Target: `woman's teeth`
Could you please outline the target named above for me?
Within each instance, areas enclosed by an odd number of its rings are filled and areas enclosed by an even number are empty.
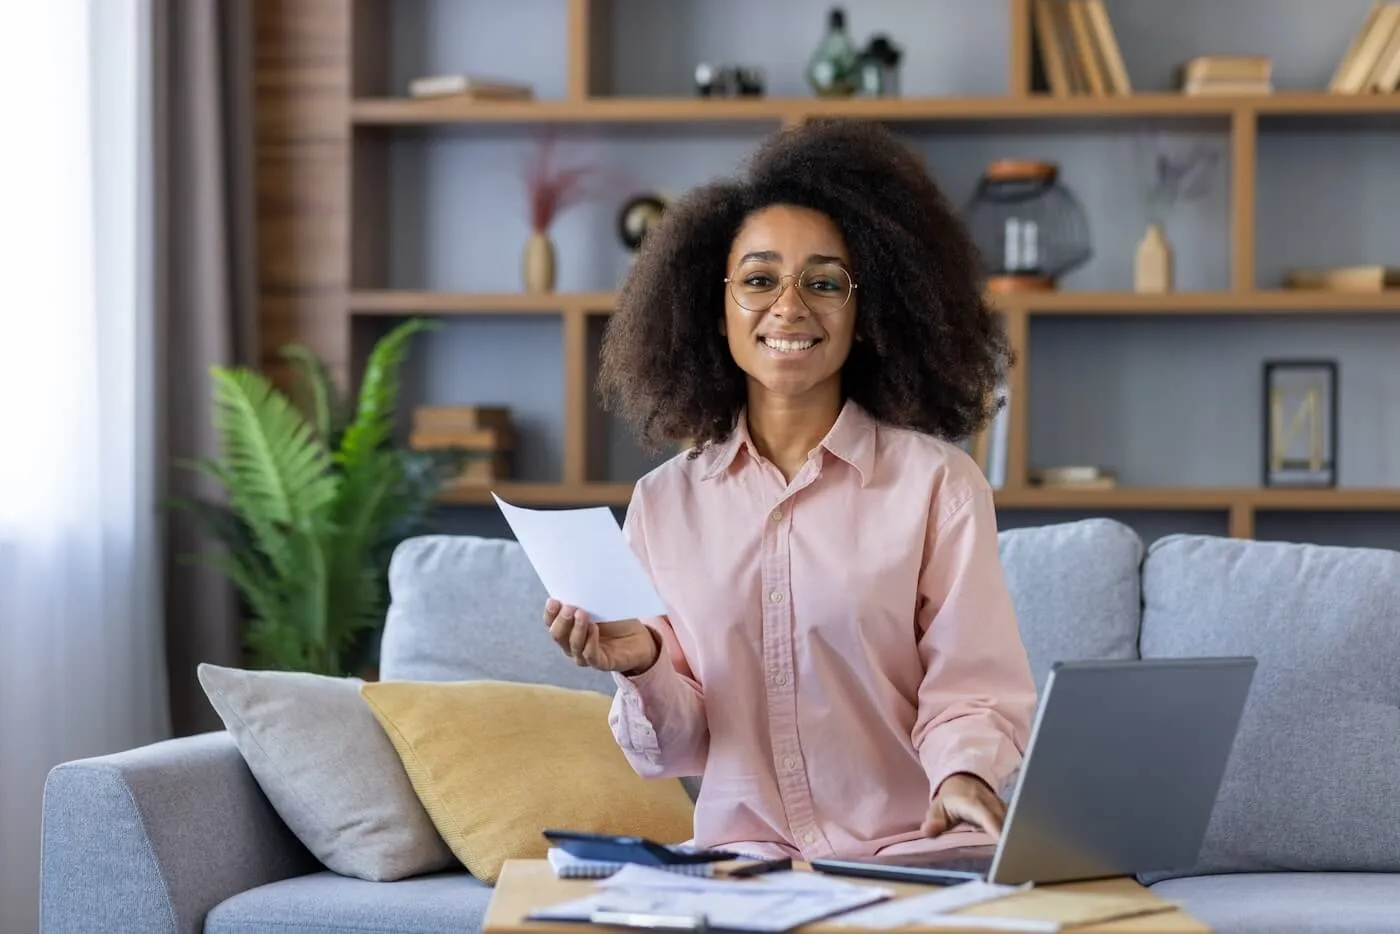
[[[769,348],[786,353],[803,351],[811,348],[818,342],[814,339],[790,340],[767,338],[763,338],[763,343]]]

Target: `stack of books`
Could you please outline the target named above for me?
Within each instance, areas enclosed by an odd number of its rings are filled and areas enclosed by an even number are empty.
[[[1273,91],[1271,58],[1260,56],[1237,56],[1210,55],[1194,58],[1184,63],[1178,70],[1178,86],[1184,95],[1246,95],[1267,94]]]
[[[1378,2],[1373,4],[1361,27],[1346,50],[1329,86],[1330,92],[1347,94],[1392,93],[1400,88],[1400,2]]]

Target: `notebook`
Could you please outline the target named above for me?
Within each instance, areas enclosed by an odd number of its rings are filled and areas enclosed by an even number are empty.
[[[550,847],[547,852],[547,859],[556,876],[560,878],[607,878],[622,869],[627,863],[582,859],[572,855],[557,847]],[[687,863],[668,866],[653,867],[660,870],[689,876],[710,877],[714,875],[715,863]]]

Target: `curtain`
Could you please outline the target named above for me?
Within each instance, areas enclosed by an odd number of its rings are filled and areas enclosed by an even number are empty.
[[[140,0],[47,0],[0,4],[0,81],[9,131],[0,160],[0,398],[6,403],[0,454],[0,931],[35,930],[42,788],[48,769],[65,760],[113,752],[163,738],[169,731],[160,580],[161,554],[157,469],[156,324],[153,295],[153,241],[149,7]]]
[[[155,123],[157,242],[156,282],[161,324],[166,436],[166,489],[174,497],[216,498],[220,491],[191,471],[167,466],[174,461],[213,456],[218,446],[211,419],[210,365],[256,365],[252,158],[252,2],[217,0],[145,0],[155,7]],[[165,516],[167,535],[165,602],[171,712],[175,736],[223,728],[196,678],[199,662],[238,666],[242,661],[237,606],[233,590],[220,575],[187,559],[214,546],[186,514],[172,511]]]

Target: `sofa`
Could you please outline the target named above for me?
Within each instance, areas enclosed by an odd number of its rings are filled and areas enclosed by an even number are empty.
[[[1001,532],[1000,549],[1037,681],[1057,659],[1254,655],[1260,665],[1198,863],[1142,879],[1220,932],[1395,932],[1400,925],[1400,553],[1183,535],[1160,538],[1149,547],[1126,525],[1101,518]],[[41,929],[48,934],[194,932],[470,932],[478,930],[492,890],[460,869],[386,883],[339,876],[320,865],[279,820],[229,735],[220,731],[60,765],[48,776],[43,803]],[[394,553],[390,576],[392,600],[382,641],[380,675],[383,680],[502,680],[611,692],[611,679],[562,659],[539,623],[544,592],[516,543],[471,537],[427,536],[407,541]]]

